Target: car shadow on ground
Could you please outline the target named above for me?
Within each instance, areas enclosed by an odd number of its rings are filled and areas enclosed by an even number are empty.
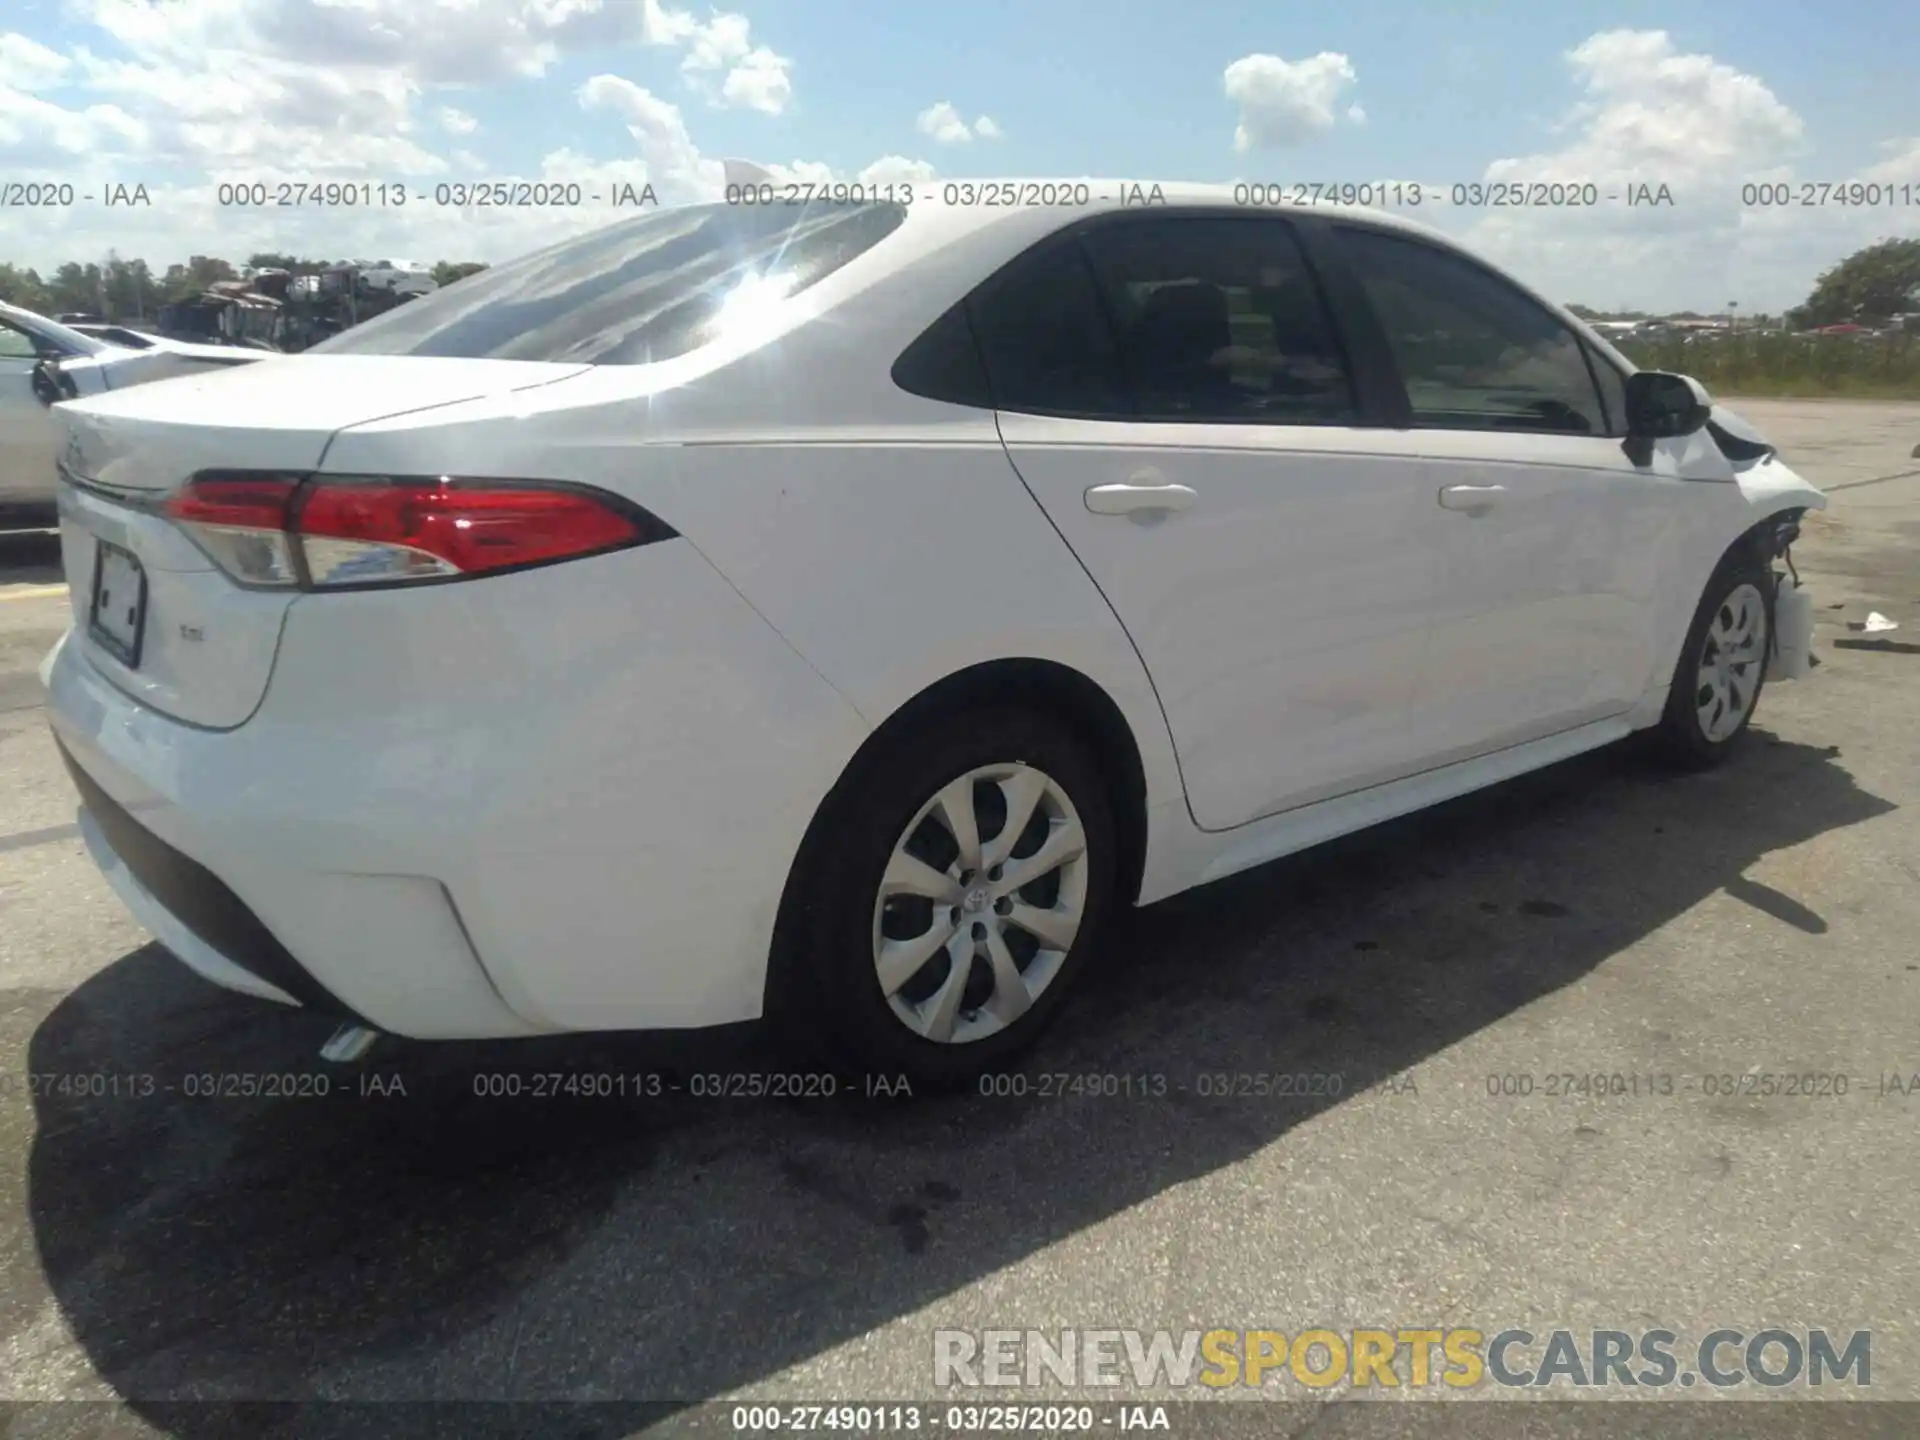
[[[359,1072],[333,1069],[327,1098],[202,1097],[226,1076],[323,1072],[312,1056],[325,1026],[203,988],[153,946],[123,958],[59,1002],[30,1038],[30,1070],[44,1075],[155,1077],[151,1096],[38,1094],[29,1211],[47,1288],[97,1373],[151,1422],[183,1435],[223,1433],[215,1411],[173,1401],[334,1396],[690,1402],[729,1391],[853,1339],[1181,1183],[1241,1160],[1299,1124],[1560,988],[1715,892],[1728,891],[1808,932],[1826,924],[1804,901],[1742,878],[1758,857],[1894,808],[1857,787],[1837,755],[1760,733],[1737,763],[1707,776],[1667,777],[1618,746],[1208,887],[1120,920],[1109,957],[1028,1071],[1170,1077],[1161,1097],[791,1101],[513,1099],[476,1094],[475,1074],[630,1074],[739,1069],[760,1054],[751,1031],[675,1042],[627,1038],[376,1050]],[[1341,1095],[1295,1100],[1202,1098],[1195,1076],[1276,1071],[1342,1074]],[[593,1406],[564,1421],[574,1436],[623,1435],[656,1412],[636,1403]],[[459,1434],[526,1433],[527,1414],[499,1407],[465,1416]],[[319,1404],[286,1423],[289,1435],[351,1428]],[[399,1076],[406,1097],[359,1093],[377,1075]],[[0,1311],[0,1346],[33,1319]]]

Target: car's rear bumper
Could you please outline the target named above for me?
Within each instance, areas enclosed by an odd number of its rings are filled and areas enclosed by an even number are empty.
[[[82,831],[108,879],[137,918],[195,971],[228,988],[357,1018],[382,1031],[418,1038],[486,1038],[582,1029],[686,1028],[754,1019],[761,1011],[772,923],[787,870],[815,807],[868,731],[855,712],[683,542],[458,586],[302,598],[290,608],[279,661],[258,712],[238,729],[217,732],[172,720],[113,686],[71,632],[44,664],[52,723],[87,808]]]
[[[152,833],[94,780],[56,739],[61,755],[81,797],[80,829],[91,856],[127,907],[173,954],[206,979],[230,989],[355,1020],[363,1019],[303,968],[248,906],[217,876]]]
[[[423,1039],[523,1036],[551,1029],[514,1012],[499,996],[467,938],[444,886],[428,876],[354,875],[332,867],[313,871],[297,846],[262,853],[256,843],[232,841],[219,814],[196,818],[169,783],[193,767],[183,762],[173,774],[129,769],[130,754],[73,724],[75,714],[157,723],[176,730],[182,763],[194,748],[229,737],[163,721],[107,685],[65,641],[47,671],[56,711],[55,739],[80,794],[80,831],[98,867],[134,918],[190,969],[224,988]]]

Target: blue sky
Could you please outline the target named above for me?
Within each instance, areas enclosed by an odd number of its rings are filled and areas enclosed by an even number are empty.
[[[9,0],[0,6],[0,181],[144,181],[154,199],[143,211],[0,208],[0,259],[40,266],[117,251],[161,265],[192,253],[284,248],[313,254],[498,259],[605,215],[557,212],[478,216],[453,210],[248,212],[218,207],[213,186],[223,180],[609,178],[651,180],[667,200],[710,195],[723,157],[741,156],[802,178],[1091,175],[1212,180],[1472,182],[1498,178],[1669,184],[1671,210],[1499,211],[1428,204],[1421,213],[1568,300],[1659,307],[1774,309],[1801,300],[1818,271],[1876,237],[1920,234],[1920,5],[1883,3],[1517,3],[1472,5],[1355,0],[1338,5],[982,0],[953,7],[850,0],[745,0],[717,9],[658,0]],[[1761,181],[1878,183],[1888,204],[1761,210],[1741,205],[1740,185]]]

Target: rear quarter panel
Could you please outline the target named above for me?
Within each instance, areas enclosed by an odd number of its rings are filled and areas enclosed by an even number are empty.
[[[957,671],[1003,657],[1051,660],[1083,673],[1111,697],[1131,728],[1142,759],[1149,806],[1185,800],[1165,721],[1143,665],[1111,608],[1019,479],[1005,453],[993,413],[905,394],[889,374],[896,356],[951,303],[1033,239],[1073,217],[1015,212],[1007,222],[921,243],[910,219],[894,265],[846,267],[795,299],[803,302],[773,338],[711,347],[660,366],[599,366],[573,379],[515,396],[511,413],[491,402],[353,428],[338,435],[322,466],[337,473],[404,473],[407,469],[568,480],[614,489],[655,512],[688,538],[775,629],[875,727],[924,690]]]
[[[856,443],[829,441],[770,449],[719,444],[682,447],[672,455],[689,535],[742,593],[875,727],[936,682],[975,665],[1004,658],[1047,659],[1076,670],[1102,687],[1126,717],[1141,751],[1150,805],[1182,794],[1159,705],[1133,646],[1106,602],[1012,470],[990,416],[958,416],[942,424],[909,426]]]
[[[1183,795],[1164,719],[1138,654],[1106,602],[1020,481],[1005,454],[992,414],[923,401],[890,423],[767,427],[740,439],[721,439],[706,425],[684,442],[640,440],[650,428],[672,428],[678,407],[671,394],[427,427],[393,422],[344,433],[330,446],[323,468],[336,473],[414,473],[424,466],[453,473],[574,481],[623,493],[673,525],[871,726],[877,727],[909,700],[951,674],[987,661],[1016,657],[1055,661],[1088,676],[1115,701],[1140,747],[1150,806]],[[572,381],[540,397],[550,403]]]

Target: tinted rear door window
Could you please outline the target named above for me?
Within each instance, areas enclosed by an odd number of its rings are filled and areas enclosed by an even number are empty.
[[[969,302],[969,311],[996,405],[1001,409],[1039,414],[1112,419],[1132,418],[1113,337],[1084,255],[1071,240],[1045,242],[992,280]]]
[[[955,404],[980,408],[992,408],[991,388],[970,327],[965,306],[963,302],[950,308],[897,359],[891,373],[895,383],[910,393]]]
[[[1321,295],[1285,222],[1248,218],[1172,217],[1104,224],[1087,231],[1084,242],[1112,322],[1140,418],[1151,420],[1288,424],[1353,423],[1354,395]]]

